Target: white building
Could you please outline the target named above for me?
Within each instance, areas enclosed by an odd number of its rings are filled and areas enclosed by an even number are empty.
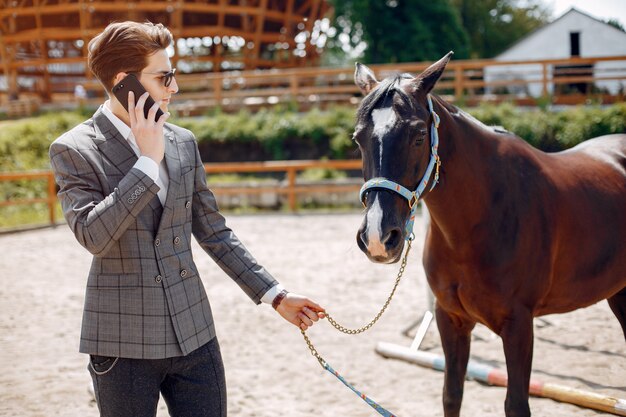
[[[502,53],[494,58],[497,61],[519,61],[561,59],[567,59],[573,57],[589,58],[613,56],[626,56],[626,33],[575,8],[571,9],[552,22],[526,36]],[[497,81],[499,86],[490,86],[485,89],[487,93],[505,89],[512,93],[522,96],[527,95],[538,97],[542,95],[543,66],[539,64],[507,65],[485,67],[484,76],[486,83]],[[626,61],[607,61],[588,66],[577,67],[574,71],[583,76],[592,74],[596,77],[626,78]],[[595,88],[608,91],[611,95],[626,90],[626,79],[618,80],[595,81]],[[571,68],[548,65],[547,70],[547,79],[551,80],[555,71],[566,71],[572,72]],[[559,92],[564,88],[577,89],[576,84],[566,85],[561,84],[556,87]],[[550,95],[555,93],[554,83],[548,82],[547,91]],[[515,80],[535,81],[536,82],[515,84]]]

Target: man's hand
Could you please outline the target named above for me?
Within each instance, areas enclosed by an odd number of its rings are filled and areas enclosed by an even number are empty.
[[[128,100],[128,111],[130,118],[130,126],[138,147],[142,156],[146,156],[152,159],[159,165],[164,156],[164,147],[163,126],[165,122],[169,117],[169,113],[165,113],[155,122],[155,116],[158,109],[158,103],[155,103],[150,110],[147,117],[144,117],[144,105],[149,95],[146,91],[137,101],[135,106],[134,93],[130,90]]]
[[[288,293],[275,310],[286,320],[303,330],[306,330],[321,318],[325,318],[324,309],[316,303],[306,297],[291,293]]]

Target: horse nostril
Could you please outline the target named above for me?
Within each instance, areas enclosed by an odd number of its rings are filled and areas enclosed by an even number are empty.
[[[358,238],[358,243],[361,248],[363,248],[367,247],[367,237],[365,231],[358,234],[359,240]]]
[[[383,239],[382,242],[385,246],[386,249],[390,249],[394,248],[400,243],[402,234],[400,229],[398,228],[394,228],[387,233]]]

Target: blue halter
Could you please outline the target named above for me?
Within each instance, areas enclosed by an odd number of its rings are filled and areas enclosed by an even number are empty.
[[[413,228],[415,216],[418,204],[432,174],[433,170],[435,170],[434,180],[429,191],[431,191],[439,181],[439,170],[441,163],[440,158],[437,152],[439,140],[437,131],[440,121],[438,114],[434,111],[432,103],[430,94],[427,98],[430,113],[433,117],[433,121],[431,127],[431,154],[429,163],[423,177],[415,191],[411,191],[399,184],[382,177],[373,178],[363,184],[359,197],[365,207],[364,197],[366,192],[371,189],[387,189],[395,192],[399,194],[407,200],[410,208],[410,215],[405,227],[406,236],[406,240],[413,239]]]

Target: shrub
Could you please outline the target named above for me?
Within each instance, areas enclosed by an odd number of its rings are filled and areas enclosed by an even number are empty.
[[[355,107],[337,106],[324,111],[317,109],[302,114],[288,107],[265,109],[253,114],[244,111],[234,114],[223,114],[218,109],[206,116],[171,121],[193,131],[197,138],[204,162],[221,162],[281,159],[358,158],[358,150],[351,138],[355,120]],[[545,151],[556,151],[569,148],[589,138],[606,134],[626,132],[626,103],[605,107],[589,106],[572,108],[559,112],[551,112],[544,109],[521,109],[510,104],[484,105],[467,111],[487,125],[499,125],[518,135],[534,146]],[[0,122],[0,171],[20,171],[40,169],[49,169],[48,148],[53,140],[90,116],[82,112],[51,113],[28,119]],[[0,200],[8,200],[42,197],[46,194],[46,183],[41,181],[0,182]],[[301,174],[301,178],[313,179],[336,178],[344,173],[330,170],[311,170]],[[0,215],[21,220],[25,208],[20,207],[6,207]],[[41,205],[37,215],[45,219],[45,206]]]
[[[19,171],[49,168],[48,155],[48,149],[53,140],[65,132],[83,121],[84,117],[77,113],[65,112],[56,114],[47,114],[43,116],[12,121],[5,121],[0,123],[0,171]]]
[[[626,102],[607,107],[587,106],[578,106],[558,112],[549,112],[538,109],[529,110],[517,108],[510,104],[494,105],[485,105],[469,110],[471,114],[488,125],[500,125],[519,136],[534,146],[545,151],[558,151],[570,148],[590,138],[608,134],[626,132]]]
[[[355,107],[337,106],[324,111],[317,109],[302,114],[285,108],[275,109],[265,109],[253,114],[244,110],[234,114],[224,114],[216,110],[212,116],[179,119],[174,122],[193,131],[197,138],[203,158],[207,162],[294,159],[311,159],[328,158],[333,159],[358,158],[358,150],[351,138],[355,120]],[[538,109],[521,109],[510,104],[484,105],[467,111],[487,125],[500,125],[521,137],[537,148],[547,151],[556,151],[569,148],[589,138],[606,134],[626,132],[626,102],[607,107],[583,106],[571,108],[560,112],[551,112]],[[84,120],[85,116],[78,113],[64,112],[26,119],[0,122],[0,166],[2,171],[18,171],[49,168],[48,147],[55,138]]]

